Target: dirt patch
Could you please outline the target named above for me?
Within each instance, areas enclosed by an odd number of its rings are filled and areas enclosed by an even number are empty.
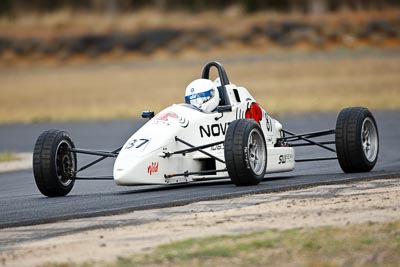
[[[118,257],[148,252],[158,245],[193,237],[201,237],[215,235],[245,233],[268,229],[276,229],[281,230],[302,227],[314,227],[327,225],[342,226],[358,223],[369,222],[394,221],[400,219],[400,179],[389,179],[362,182],[342,185],[321,186],[313,188],[277,193],[252,195],[239,198],[199,202],[184,206],[155,210],[138,211],[122,215],[84,219],[27,227],[11,228],[0,230],[0,265],[5,266],[33,266],[49,262],[66,262],[70,263],[112,261]],[[110,225],[114,227],[89,230],[84,229],[98,228],[98,225]]]

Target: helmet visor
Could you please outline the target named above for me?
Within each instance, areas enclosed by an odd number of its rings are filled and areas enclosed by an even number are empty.
[[[187,104],[191,104],[197,106],[201,105],[205,103],[214,97],[215,93],[215,91],[214,89],[210,89],[210,90],[203,92],[186,96],[185,97],[185,101]]]

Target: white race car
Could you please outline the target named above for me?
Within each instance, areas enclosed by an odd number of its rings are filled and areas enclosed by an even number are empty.
[[[163,110],[154,116],[154,112],[146,111],[141,116],[150,120],[129,138],[122,147],[109,152],[76,148],[68,133],[60,130],[49,130],[42,133],[37,139],[33,154],[33,170],[36,183],[41,193],[50,197],[67,195],[71,190],[76,180],[95,179],[99,180],[112,179],[119,185],[128,186],[137,185],[185,183],[202,180],[229,178],[236,186],[257,185],[267,173],[288,172],[293,170],[296,162],[327,160],[338,159],[343,172],[366,172],[371,170],[377,162],[379,147],[379,140],[377,127],[374,117],[367,108],[357,107],[343,109],[338,116],[335,129],[301,134],[296,134],[284,129],[281,123],[271,117],[256,101],[246,88],[237,86],[230,82],[223,66],[217,62],[210,62],[204,66],[201,77],[208,80],[211,68],[216,68],[219,75],[215,82],[220,102],[215,110],[207,112],[191,104],[175,104]],[[112,177],[79,177],[78,173],[109,157],[116,157]],[[334,157],[299,159],[295,158],[295,146],[316,146],[335,153]],[[88,154],[101,157],[79,168],[77,166],[77,154]],[[334,140],[319,142],[312,138],[334,134]]]

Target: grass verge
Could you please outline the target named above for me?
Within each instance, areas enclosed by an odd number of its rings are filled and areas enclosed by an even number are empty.
[[[373,223],[366,223],[341,227],[324,227],[293,229],[284,231],[270,230],[255,233],[227,236],[210,237],[197,239],[190,239],[161,246],[149,254],[120,258],[114,263],[104,264],[104,266],[111,267],[140,266],[260,266],[397,266],[400,261],[400,221],[395,222]],[[76,265],[62,264],[47,264],[46,267],[62,266],[67,267]],[[87,266],[86,263],[78,266]]]
[[[7,162],[16,160],[20,160],[19,159],[15,154],[15,153],[8,151],[4,152],[0,152],[0,162]]]

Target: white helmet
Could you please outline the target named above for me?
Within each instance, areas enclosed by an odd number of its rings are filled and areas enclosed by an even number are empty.
[[[219,97],[219,93],[217,88],[213,82],[207,79],[198,79],[191,82],[187,87],[185,93],[185,101],[187,104],[191,104],[206,112],[211,112],[216,109],[220,101]]]

